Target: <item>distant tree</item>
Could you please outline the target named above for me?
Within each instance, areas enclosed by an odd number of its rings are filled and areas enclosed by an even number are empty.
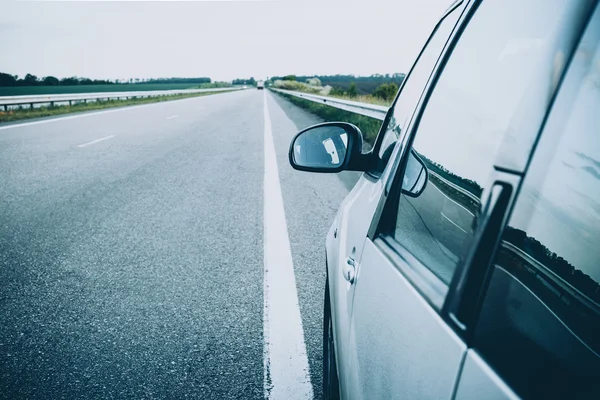
[[[79,83],[79,79],[76,77],[67,77],[69,78],[64,78],[60,80],[60,85],[78,85]]]
[[[39,82],[37,76],[27,73],[24,79],[25,86],[33,86],[38,84]]]
[[[89,84],[98,85],[104,85],[113,84],[115,83],[109,80],[90,80],[91,83]]]
[[[17,77],[6,73],[0,73],[0,86],[16,86],[17,82]]]
[[[357,95],[357,91],[356,84],[355,82],[351,82],[347,93],[349,97],[356,97]]]
[[[252,77],[248,79],[244,78],[244,79],[237,78],[239,79],[234,79],[232,82],[233,85],[256,85],[256,82],[254,78]]]
[[[339,88],[333,87],[329,93],[330,95],[337,96],[341,96],[345,95],[345,92]]]
[[[59,79],[53,76],[48,76],[43,78],[42,84],[46,86],[56,86],[60,84],[60,83]]]
[[[188,84],[192,85],[199,84],[211,84],[211,79],[207,77],[185,78],[180,78],[174,77],[168,78],[152,79],[136,78],[122,79],[115,81],[99,79],[79,78],[75,76],[59,79],[53,76],[48,76],[41,79],[32,74],[27,74],[22,80],[15,76],[5,73],[0,73],[0,86],[25,86],[44,85],[48,86],[65,85],[106,85],[118,83],[137,83],[141,82],[158,83],[165,83]],[[253,83],[253,78],[251,78]]]
[[[296,81],[297,79],[295,75],[288,75],[282,78],[284,79],[282,80],[287,81]]]
[[[382,84],[375,89],[373,93],[373,96],[380,98],[384,100],[388,101],[392,100],[395,96],[398,90],[398,84],[391,82],[393,83],[386,83]]]

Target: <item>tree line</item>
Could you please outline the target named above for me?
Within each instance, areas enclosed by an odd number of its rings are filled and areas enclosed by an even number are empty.
[[[549,249],[543,244],[533,237],[528,236],[526,232],[519,229],[507,226],[504,235],[503,239],[519,248],[543,265],[548,268],[579,291],[594,301],[600,302],[600,284],[586,273],[572,265],[566,260]]]
[[[79,77],[67,77],[60,79],[53,76],[48,76],[41,78],[29,73],[22,78],[18,76],[0,72],[0,87],[29,86],[60,86],[83,85],[96,85],[119,84],[152,83],[171,83],[196,84],[211,83],[211,79],[207,77],[185,78],[176,78],[178,77],[149,79],[132,78],[127,80],[102,80]]]
[[[252,77],[248,79],[234,79],[232,82],[233,85],[256,85],[256,80]]]

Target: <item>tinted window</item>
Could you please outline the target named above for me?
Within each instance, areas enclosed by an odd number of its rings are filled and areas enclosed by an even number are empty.
[[[573,59],[536,150],[498,253],[490,283],[476,330],[474,346],[518,394],[527,398],[600,398],[600,130],[600,14],[596,16]]]
[[[395,233],[396,240],[444,283],[449,284],[457,265],[469,252],[478,219],[482,194],[488,190],[498,149],[509,130],[517,129],[522,136],[534,138],[538,131],[541,117],[536,124],[514,125],[521,119],[523,111],[528,109],[528,83],[533,79],[541,79],[547,65],[554,55],[547,50],[554,48],[556,39],[563,34],[560,28],[564,19],[578,5],[569,2],[540,0],[524,2],[517,0],[488,0],[481,4],[466,27],[441,74],[425,107],[414,138],[413,148],[427,165],[429,172],[428,185],[419,197],[402,196],[399,203]],[[530,152],[533,138],[523,151]],[[563,68],[557,63],[557,72]]]
[[[460,15],[459,9],[455,9],[449,14],[439,23],[430,39],[413,67],[402,88],[401,93],[395,105],[392,117],[390,119],[379,149],[379,157],[383,161],[380,168],[382,171],[389,159],[393,146],[399,138],[409,118],[412,114],[420,98],[422,93],[442,50]]]

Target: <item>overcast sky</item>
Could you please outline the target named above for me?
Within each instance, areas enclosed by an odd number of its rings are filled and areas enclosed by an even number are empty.
[[[452,0],[426,0],[298,1],[286,0],[262,2],[254,1],[233,1],[157,2],[137,1],[73,2],[0,0],[0,71],[23,76],[28,72],[40,77],[51,75],[59,77],[76,76],[95,78],[141,78],[177,76],[184,77],[207,76],[217,81],[245,77],[263,78],[276,75],[346,74],[367,75],[378,73],[406,72],[432,28]]]

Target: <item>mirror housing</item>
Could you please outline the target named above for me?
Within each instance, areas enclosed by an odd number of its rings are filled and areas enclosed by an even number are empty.
[[[425,163],[419,156],[415,150],[411,149],[408,155],[408,159],[404,173],[402,184],[402,193],[410,197],[419,197],[426,188],[428,180],[428,170]]]
[[[365,170],[362,166],[364,158],[362,153],[363,137],[359,128],[354,125],[343,122],[327,122],[308,127],[298,133],[291,142],[289,150],[289,163],[295,170],[325,173],[334,173],[346,170]]]

